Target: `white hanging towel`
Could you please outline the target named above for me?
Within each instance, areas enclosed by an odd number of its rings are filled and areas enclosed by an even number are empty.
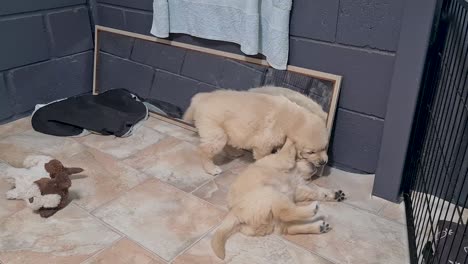
[[[250,55],[263,54],[271,66],[277,69],[285,70],[287,65],[289,48],[289,22],[292,0],[154,0],[153,8],[154,12],[151,33],[160,38],[167,38],[170,33],[183,33],[202,38],[232,42],[239,44],[243,53]]]

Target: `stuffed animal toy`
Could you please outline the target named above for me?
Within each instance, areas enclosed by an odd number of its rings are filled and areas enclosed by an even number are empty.
[[[50,178],[43,178],[38,180],[34,182],[38,187],[41,193],[42,197],[50,195],[60,195],[60,201],[57,206],[53,207],[49,206],[43,206],[37,210],[42,217],[49,217],[56,213],[59,210],[63,208],[67,205],[69,201],[68,197],[69,193],[69,189],[71,186],[71,180],[69,176],[73,174],[79,173],[84,170],[80,168],[70,168],[64,167],[62,163],[55,159],[45,164],[45,170],[50,173]],[[31,198],[27,201],[34,204],[36,198]]]
[[[36,155],[26,157],[23,163],[24,168],[16,168],[4,163],[0,163],[0,173],[8,180],[12,181],[14,188],[6,193],[7,199],[21,199],[25,201],[28,206],[35,211],[39,210],[42,217],[48,217],[52,215],[67,204],[68,200],[68,189],[71,185],[71,181],[69,175],[82,172],[82,168],[67,168],[63,166],[61,162],[48,156]]]

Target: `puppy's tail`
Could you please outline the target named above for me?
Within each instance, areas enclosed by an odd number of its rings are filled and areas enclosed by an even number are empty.
[[[189,123],[193,123],[194,119],[194,114],[198,104],[199,104],[199,101],[203,99],[207,93],[198,93],[192,97],[190,105],[184,114],[183,119],[185,122]]]
[[[188,108],[184,114],[183,116],[183,120],[188,123],[193,123],[194,119],[194,110],[193,101],[192,103]]]
[[[224,260],[225,256],[225,245],[230,236],[239,231],[240,223],[237,217],[231,211],[223,221],[216,231],[212,238],[211,242],[211,246],[213,250],[217,257]]]

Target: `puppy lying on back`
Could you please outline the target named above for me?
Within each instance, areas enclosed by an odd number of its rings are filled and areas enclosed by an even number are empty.
[[[291,139],[296,145],[299,157],[307,160],[317,167],[324,165],[328,159],[326,148],[328,144],[328,135],[325,122],[323,119],[283,97],[250,92],[221,90],[209,93],[199,93],[192,98],[191,103],[184,116],[185,121],[194,123],[198,130],[201,142],[199,147],[204,169],[209,173],[214,175],[220,173],[221,169],[213,163],[213,157],[221,152],[226,145],[239,149],[248,149],[253,151],[254,159],[259,159],[271,153],[273,149],[284,144],[287,138]]]
[[[325,113],[320,105],[310,98],[296,91],[287,88],[271,86],[266,86],[262,87],[253,88],[248,90],[249,92],[253,92],[272,95],[279,96],[283,96],[287,98],[291,101],[308,110],[312,113],[316,114],[326,122],[327,118],[327,113]]]
[[[241,232],[246,235],[253,236],[263,236],[275,232],[285,234],[315,234],[326,233],[331,229],[328,223],[315,217],[319,209],[318,201],[343,201],[346,195],[340,190],[330,190],[313,185],[307,186],[304,180],[311,173],[310,166],[297,166],[307,161],[302,160],[296,161],[296,149],[291,140],[287,140],[283,148],[278,152],[258,160],[246,168],[238,177],[231,187],[228,196],[229,213],[215,233],[211,241],[212,249],[219,258],[224,259],[225,255],[225,245],[228,238],[236,232]],[[297,202],[315,201],[308,205],[296,205]]]

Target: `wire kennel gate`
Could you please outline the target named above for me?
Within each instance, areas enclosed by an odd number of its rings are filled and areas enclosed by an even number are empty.
[[[440,0],[437,7],[423,77],[422,84],[412,130],[404,173],[403,193],[405,201],[411,263],[444,263],[451,264],[468,263],[468,235],[466,222],[468,214],[467,206],[468,194],[468,105],[467,101],[468,87],[467,79],[468,69],[468,3],[464,0]]]

